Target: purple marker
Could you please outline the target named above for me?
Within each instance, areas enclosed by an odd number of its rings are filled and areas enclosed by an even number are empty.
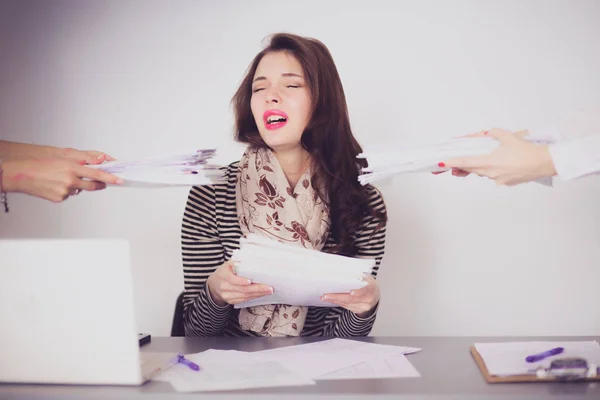
[[[191,361],[185,358],[184,355],[180,354],[178,354],[178,361],[176,362],[186,365],[191,369],[197,371],[201,370],[200,369],[200,367],[198,365]]]
[[[548,357],[549,357],[560,354],[564,351],[564,347],[557,347],[541,353],[540,353],[532,355],[526,357],[525,361],[529,363],[532,363],[540,361]]]

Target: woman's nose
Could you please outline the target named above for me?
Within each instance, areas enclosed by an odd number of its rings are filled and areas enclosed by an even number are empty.
[[[275,89],[267,89],[266,98],[267,103],[281,103],[281,99],[279,94],[277,90]]]

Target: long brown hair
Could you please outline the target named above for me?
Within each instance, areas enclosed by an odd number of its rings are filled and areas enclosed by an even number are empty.
[[[267,53],[283,51],[293,55],[302,66],[310,92],[312,104],[311,118],[301,138],[301,145],[312,155],[312,184],[323,201],[328,202],[331,220],[331,234],[338,245],[331,251],[352,257],[357,252],[354,236],[365,215],[371,215],[385,222],[387,217],[384,213],[378,212],[370,207],[366,189],[358,181],[359,169],[367,165],[366,161],[355,158],[362,150],[351,130],[345,96],[340,78],[331,54],[325,45],[318,40],[285,33],[279,33],[272,36],[268,45],[252,61],[240,86],[232,99],[236,121],[235,140],[259,147],[268,147],[260,136],[251,109],[252,81],[258,65]]]

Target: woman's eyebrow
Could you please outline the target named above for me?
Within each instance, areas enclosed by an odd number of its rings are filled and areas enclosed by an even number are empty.
[[[281,76],[286,77],[294,77],[303,78],[303,76],[299,74],[288,72],[290,73],[285,73],[281,74]],[[258,82],[256,81],[266,80],[267,78],[263,76],[258,76],[260,77],[256,77],[253,81],[253,83]]]

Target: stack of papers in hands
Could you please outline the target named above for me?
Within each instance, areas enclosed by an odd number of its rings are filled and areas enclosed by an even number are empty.
[[[176,391],[183,392],[229,390],[271,387],[313,385],[319,380],[397,378],[421,377],[419,373],[404,355],[420,351],[419,348],[375,344],[364,342],[337,338],[317,342],[262,351],[248,352],[229,350],[209,350],[199,353],[184,356],[200,366],[200,371],[195,371],[182,364],[177,364],[157,376],[154,380],[169,382]]]
[[[126,186],[158,187],[167,186],[186,186],[209,185],[224,183],[224,170],[221,165],[209,163],[216,155],[216,149],[204,149],[186,153],[146,158],[129,161],[122,161],[118,160],[90,166],[115,175],[123,179]]]
[[[439,168],[438,163],[459,157],[478,156],[489,154],[501,145],[498,140],[488,137],[464,137],[451,139],[443,142],[417,145],[399,144],[374,145],[366,148],[357,158],[368,160],[368,168],[363,168],[362,173],[358,179],[362,185],[384,180],[403,173],[426,172],[435,172],[447,170],[447,168]],[[528,137],[524,139],[539,144],[548,144],[554,141],[549,137]]]
[[[317,306],[330,307],[335,305],[320,300],[321,296],[330,293],[346,293],[363,287],[367,284],[363,279],[365,274],[370,274],[375,263],[374,259],[360,259],[330,254],[293,245],[281,243],[255,234],[251,234],[246,238],[240,238],[240,249],[233,252],[232,261],[234,261],[236,274],[249,279],[253,282],[269,285],[275,290],[273,294],[236,304],[234,308],[241,308],[269,304],[286,304],[298,306]]]

